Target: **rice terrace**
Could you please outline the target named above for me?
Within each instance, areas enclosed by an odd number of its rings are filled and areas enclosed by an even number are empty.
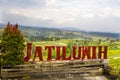
[[[120,80],[120,0],[0,0],[0,80]]]
[[[36,28],[38,27],[32,28],[34,27],[21,26],[17,24],[13,25],[9,23],[6,25],[2,25],[0,30],[1,32],[1,42],[0,47],[1,51],[0,56],[1,60],[0,61],[1,65],[0,74],[0,80],[119,80],[120,78],[120,41],[119,37],[116,37],[116,34],[111,33],[107,33],[104,36],[105,33],[98,33],[98,36],[95,32],[95,34],[87,32],[83,32],[67,30],[55,29],[54,27],[53,29],[49,28]],[[66,36],[67,33],[67,38]]]

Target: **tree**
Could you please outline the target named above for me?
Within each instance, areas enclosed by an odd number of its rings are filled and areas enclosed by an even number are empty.
[[[25,47],[24,43],[25,41],[25,40],[21,32],[18,28],[18,24],[14,25],[13,25],[9,23],[8,23],[6,27],[5,27],[3,32],[0,46],[1,46],[3,50],[2,53],[2,61],[3,65],[7,66],[8,65],[12,65],[13,66],[18,64],[22,64],[23,62],[24,52],[23,51]]]

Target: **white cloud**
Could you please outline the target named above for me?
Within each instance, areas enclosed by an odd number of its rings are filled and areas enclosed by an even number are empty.
[[[47,6],[55,5],[56,4],[56,0],[45,0]]]
[[[1,17],[1,9],[0,12],[0,24],[2,22]]]
[[[10,4],[9,5],[5,5],[5,3],[9,3],[8,0],[1,0],[5,2],[0,3],[1,14],[2,19],[1,17],[2,22],[9,22],[6,20],[9,20],[13,22],[19,22],[20,24],[31,25],[43,26],[50,27],[75,27],[86,30],[91,30],[96,31],[94,30],[101,31],[114,31],[114,32],[120,29],[120,4],[119,0],[98,0],[38,0],[32,0],[28,1],[29,3],[28,5],[26,0],[24,4],[21,3],[25,1],[22,0],[19,0],[14,2],[10,2]],[[117,27],[116,30],[112,29],[116,26]],[[25,6],[26,4],[27,8]],[[14,18],[16,19],[11,19]],[[16,5],[13,5],[14,4]],[[33,6],[30,6],[31,5]],[[4,11],[5,10],[7,11]]]

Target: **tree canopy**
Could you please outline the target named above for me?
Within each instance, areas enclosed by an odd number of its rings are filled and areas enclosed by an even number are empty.
[[[3,65],[7,66],[8,65],[13,65],[11,66],[18,64],[22,64],[23,62],[24,52],[23,51],[25,47],[24,43],[25,41],[25,40],[21,32],[18,28],[18,24],[13,25],[9,23],[8,23],[4,29],[2,35],[1,44],[0,42],[2,57],[2,61],[1,61]]]

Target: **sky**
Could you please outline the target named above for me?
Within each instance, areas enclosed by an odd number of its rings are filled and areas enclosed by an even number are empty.
[[[82,30],[91,31],[110,32],[120,32],[120,0],[0,0],[0,23],[5,23],[6,25],[8,21],[12,23],[13,24],[17,23],[21,25],[35,26],[42,27],[50,27],[61,28],[66,27],[71,28],[69,27],[77,28]]]

